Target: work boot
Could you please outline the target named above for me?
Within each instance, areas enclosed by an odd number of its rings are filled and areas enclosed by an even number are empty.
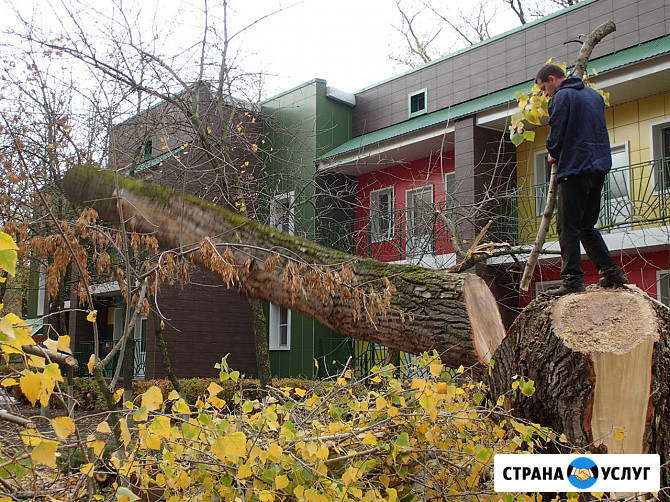
[[[558,287],[547,289],[546,294],[550,296],[557,297],[572,293],[577,293],[585,291],[585,287],[583,279],[583,276],[565,276],[563,279],[562,285]]]
[[[621,269],[617,267],[617,268],[608,270],[602,272],[603,277],[599,279],[599,285],[604,288],[618,287],[622,286],[628,282],[626,276],[622,273]]]

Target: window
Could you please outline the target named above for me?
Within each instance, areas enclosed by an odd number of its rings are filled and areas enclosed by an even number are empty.
[[[277,228],[282,231],[293,235],[295,230],[295,218],[293,205],[294,199],[294,192],[289,192],[274,197],[271,201],[270,206],[270,225]]]
[[[289,309],[270,303],[269,316],[269,350],[290,350],[291,312]],[[294,198],[294,192],[289,192],[276,196],[271,200],[270,209],[270,224],[279,229],[290,234],[294,234],[295,228],[295,218],[293,206]]]
[[[457,207],[456,186],[456,181],[455,172],[451,172],[445,174],[445,209],[448,213],[452,211]]]
[[[270,327],[269,334],[269,350],[290,350],[290,342],[291,310],[270,303],[269,322]]]
[[[150,160],[153,156],[153,138],[149,138],[144,141],[144,142],[142,146],[142,159],[143,161]]]
[[[370,191],[370,220],[371,242],[379,242],[392,240],[394,236],[394,191],[392,186],[377,190]]]
[[[414,116],[419,115],[426,113],[427,109],[427,89],[422,89],[422,90],[409,94],[408,98],[409,110],[409,116],[410,118]]]
[[[652,152],[654,164],[655,192],[668,192],[670,189],[670,122],[665,122],[652,125]]]
[[[431,184],[423,187],[407,190],[406,194],[407,198],[407,223],[406,221],[407,235],[406,252],[408,257],[414,257],[426,254],[431,254],[433,250],[434,207],[433,202],[433,188]]]
[[[630,200],[629,179],[629,160],[627,142],[611,146],[612,168],[606,179],[603,190],[601,206],[601,213],[598,224],[600,226],[611,225],[630,221],[632,214],[632,205]]]
[[[657,284],[658,290],[657,299],[661,302],[667,306],[670,306],[670,271],[658,271],[657,274]]]
[[[543,214],[546,203],[551,172],[551,166],[548,161],[549,154],[546,150],[541,152],[537,152],[534,157],[534,167],[536,191],[535,198],[535,215],[540,216]]]

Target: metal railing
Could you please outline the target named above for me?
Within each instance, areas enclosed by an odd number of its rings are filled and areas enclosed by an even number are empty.
[[[486,200],[467,208],[455,208],[452,203],[438,202],[420,209],[418,220],[416,209],[402,208],[383,216],[375,215],[346,221],[320,225],[319,242],[346,252],[387,261],[395,261],[409,258],[414,254],[440,254],[452,252],[451,237],[445,225],[434,218],[435,211],[442,212],[454,221],[461,219],[484,223],[490,219],[494,222],[485,239],[497,242],[507,242],[512,245],[532,244],[537,232],[546,200],[547,184],[520,186],[516,188],[491,192]],[[670,224],[670,157],[614,168],[608,175],[605,183],[598,226],[604,233],[629,228],[643,228]],[[554,218],[546,239],[553,240],[558,238]]]
[[[76,343],[74,355],[78,363],[78,367],[77,376],[90,376],[87,367],[90,357],[93,354],[95,345],[93,341],[81,341]],[[146,369],[146,355],[145,348],[139,340],[131,340],[134,346],[134,355],[133,362],[135,378],[144,378]],[[101,359],[111,352],[115,342],[111,341],[100,341],[98,347],[98,354]],[[112,360],[105,367],[105,376],[112,377],[119,360],[119,354],[116,354]]]

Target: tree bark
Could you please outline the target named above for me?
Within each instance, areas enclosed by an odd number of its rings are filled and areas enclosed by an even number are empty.
[[[247,219],[219,207],[169,189],[145,184],[133,179],[121,178],[119,192],[115,190],[113,172],[82,165],[69,170],[64,180],[64,190],[74,205],[89,205],[95,208],[102,219],[111,222],[119,222],[116,200],[120,200],[127,223],[137,231],[155,233],[163,248],[177,248],[182,243],[198,243],[206,237],[228,244],[230,264],[235,268],[234,284],[248,299],[263,299],[304,314],[344,335],[373,342],[414,354],[435,349],[447,365],[483,368],[504,336],[504,329],[495,299],[483,280],[474,275],[449,273],[415,266],[383,263],[340,252]],[[328,268],[329,272],[349,270],[353,282],[327,295],[316,294],[318,288],[331,288],[337,280],[323,272],[321,284],[310,293],[296,288],[281,266],[268,272],[263,268],[271,250],[302,262]],[[382,295],[386,279],[393,293],[385,312],[378,315],[369,312],[374,295]],[[340,293],[347,287],[367,294],[359,298],[359,304]]]
[[[659,453],[662,465],[670,461],[670,336],[670,309],[633,286],[612,290],[591,286],[586,293],[567,295],[554,300],[544,296],[529,305],[519,316],[494,356],[495,361],[490,380],[490,386],[495,398],[506,394],[506,404],[515,416],[548,426],[565,435],[572,444],[602,453]],[[513,376],[521,376],[535,380],[535,393],[530,397],[511,391]],[[668,467],[662,470],[662,486],[670,485]]]

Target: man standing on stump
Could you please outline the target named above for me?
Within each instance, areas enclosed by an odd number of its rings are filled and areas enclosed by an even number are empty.
[[[604,111],[605,107],[604,101],[598,92],[584,84],[581,78],[575,76],[567,77],[562,69],[556,65],[546,64],[538,72],[535,80],[543,93],[549,98],[550,132],[547,141],[550,163],[557,163],[558,204],[557,224],[562,261],[562,286],[548,290],[547,295],[556,296],[585,291],[581,259],[580,242],[588,256],[603,276],[599,281],[601,287],[618,287],[627,283],[627,279],[611,256],[602,236],[595,227],[599,216],[601,196],[605,178],[612,166],[611,152]]]

